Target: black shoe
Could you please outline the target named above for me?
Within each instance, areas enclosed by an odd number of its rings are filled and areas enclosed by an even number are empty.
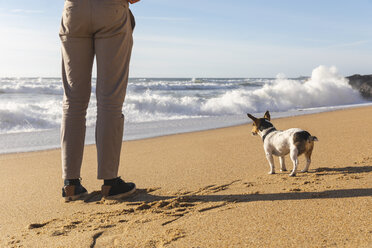
[[[64,198],[65,202],[74,201],[80,199],[87,194],[87,190],[80,184],[80,180],[79,182],[75,184],[71,184],[65,185],[62,189],[62,197]]]
[[[127,183],[123,181],[120,177],[110,180],[105,180],[105,183],[106,184],[102,185],[102,189],[101,191],[103,198],[108,199],[118,199],[130,196],[131,195],[136,191],[136,185],[133,183]]]

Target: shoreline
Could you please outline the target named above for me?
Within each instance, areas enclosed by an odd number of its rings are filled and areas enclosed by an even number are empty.
[[[125,123],[126,127],[124,130],[124,137],[123,142],[135,140],[143,140],[160,137],[179,134],[212,130],[229,127],[233,127],[247,124],[252,122],[245,115],[240,116],[232,116],[233,120],[227,120],[231,116],[208,117],[204,117],[193,119],[173,120],[144,123]],[[17,143],[25,143],[21,147],[9,148],[4,148],[0,151],[0,155],[33,152],[60,149],[59,140],[59,129],[52,129],[48,130],[43,130],[32,132],[25,132],[17,133],[1,134],[0,147],[5,147],[13,142],[10,142],[16,140],[17,135],[21,140]],[[272,116],[272,119],[276,119],[315,114],[319,113],[336,111],[340,110],[367,107],[372,106],[372,102],[368,102],[360,104],[346,105],[324,107],[304,109],[284,112],[271,112]],[[86,142],[85,146],[95,145],[94,136],[94,127],[87,127]],[[153,129],[153,134],[146,134],[141,136],[135,133],[140,133],[141,130],[148,130]],[[49,144],[45,145],[43,140],[36,141],[38,136],[43,136]],[[37,147],[30,148],[28,145],[36,142]],[[185,123],[189,126],[179,127],[180,123]],[[226,123],[219,124],[224,121]],[[164,125],[167,127],[162,127]]]

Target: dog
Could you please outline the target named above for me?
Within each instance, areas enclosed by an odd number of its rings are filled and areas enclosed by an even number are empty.
[[[311,157],[314,145],[314,141],[318,141],[317,137],[311,136],[309,132],[298,128],[293,128],[282,131],[276,129],[270,121],[270,114],[267,110],[263,118],[257,118],[250,114],[246,115],[253,120],[252,134],[261,136],[265,153],[270,166],[270,170],[269,174],[275,174],[273,155],[279,156],[280,166],[280,171],[287,171],[285,163],[285,155],[290,154],[290,157],[293,163],[293,168],[289,176],[295,176],[298,164],[298,155],[304,154],[307,161],[305,168],[300,172],[308,172],[311,161]]]

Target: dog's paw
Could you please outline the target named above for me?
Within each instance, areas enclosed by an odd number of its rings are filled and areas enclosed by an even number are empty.
[[[286,172],[288,170],[286,169],[280,169],[281,172]]]
[[[291,177],[295,177],[296,175],[296,173],[290,173],[289,176]]]
[[[275,171],[271,171],[267,174],[272,175],[270,174],[275,174]]]
[[[309,171],[307,170],[301,170],[302,173],[307,173]]]

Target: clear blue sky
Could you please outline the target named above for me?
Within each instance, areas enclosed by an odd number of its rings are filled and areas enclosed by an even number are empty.
[[[137,21],[134,37],[134,44],[130,76],[135,77],[273,77],[282,72],[290,77],[311,74],[312,69],[319,65],[336,66],[343,75],[358,74],[372,74],[372,0],[315,0],[309,1],[287,0],[235,0],[229,1],[213,0],[188,1],[184,0],[143,0],[131,6]],[[0,0],[0,77],[9,76],[60,76],[60,46],[58,32],[64,0]]]

